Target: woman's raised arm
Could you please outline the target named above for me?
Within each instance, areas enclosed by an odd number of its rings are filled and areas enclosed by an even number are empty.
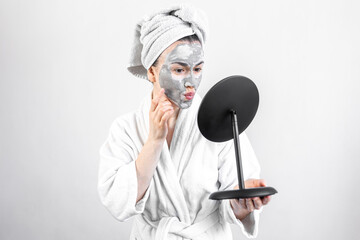
[[[125,221],[132,216],[143,212],[148,195],[152,177],[156,168],[163,145],[167,135],[167,120],[171,113],[172,106],[167,104],[166,98],[162,99],[165,90],[161,90],[159,96],[154,97],[149,112],[149,136],[137,157],[136,157],[132,139],[130,135],[126,133],[127,123],[120,118],[115,120],[111,126],[109,135],[107,139],[100,149],[100,160],[98,180],[98,192],[102,203],[114,217],[120,221]]]

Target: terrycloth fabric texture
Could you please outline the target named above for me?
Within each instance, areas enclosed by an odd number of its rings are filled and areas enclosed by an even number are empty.
[[[236,219],[231,207],[229,200],[209,200],[209,195],[213,192],[225,190],[232,190],[237,184],[237,174],[234,144],[232,140],[220,143],[209,141],[203,137],[197,125],[197,113],[202,99],[196,92],[190,109],[180,109],[170,146],[165,141],[152,179],[142,199],[136,202],[138,187],[136,168],[135,162],[149,135],[149,112],[151,104],[151,92],[150,90],[137,110],[120,116],[111,125],[109,136],[100,149],[100,157],[98,188],[101,201],[110,213],[119,221],[125,221],[134,216],[130,239],[157,240],[205,239],[210,240],[219,240],[232,239],[230,224],[236,224],[247,238],[257,237],[260,212],[264,209],[255,210],[242,221]],[[260,167],[247,135],[244,131],[240,136],[240,141],[244,179],[255,178],[260,178]]]
[[[195,34],[199,37],[202,47],[204,45],[209,33],[208,20],[205,13],[201,10],[187,4],[181,4],[154,13],[146,16],[136,24],[133,45],[131,51],[130,60],[127,68],[134,76],[149,80],[146,72],[166,48],[179,39],[183,37]]]

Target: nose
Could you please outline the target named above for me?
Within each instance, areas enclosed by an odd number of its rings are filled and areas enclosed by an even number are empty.
[[[187,88],[187,92],[195,92],[195,91],[194,87],[187,87],[186,90]]]
[[[193,88],[193,83],[188,81],[185,82],[185,87],[188,88],[192,88],[193,90],[194,86]]]
[[[185,87],[189,87],[194,88],[195,82],[196,81],[195,76],[193,72],[191,72],[185,80]]]

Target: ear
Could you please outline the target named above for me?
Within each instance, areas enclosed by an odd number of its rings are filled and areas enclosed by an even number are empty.
[[[156,81],[156,71],[154,66],[152,66],[148,69],[147,73],[148,79],[154,84]]]

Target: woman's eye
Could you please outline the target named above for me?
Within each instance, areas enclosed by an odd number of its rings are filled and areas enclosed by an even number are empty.
[[[201,70],[201,68],[195,68],[196,73],[197,72],[200,72]]]
[[[183,71],[183,69],[176,69],[174,70],[178,73],[182,73]]]

